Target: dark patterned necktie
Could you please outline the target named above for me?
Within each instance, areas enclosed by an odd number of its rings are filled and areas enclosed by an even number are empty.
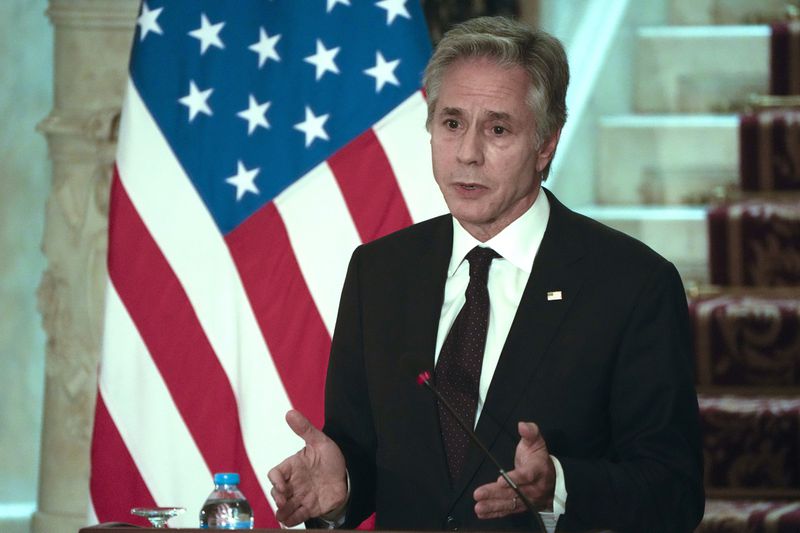
[[[435,370],[436,387],[467,425],[474,426],[479,392],[479,384],[489,316],[489,296],[487,286],[488,273],[493,259],[500,256],[490,248],[475,247],[465,256],[469,262],[470,280],[465,293],[466,301],[454,322],[442,346]],[[469,444],[469,437],[440,402],[438,408],[443,441],[450,473],[450,478],[453,482],[458,478],[465,461]]]

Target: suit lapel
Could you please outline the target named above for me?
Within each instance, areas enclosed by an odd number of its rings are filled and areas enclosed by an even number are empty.
[[[433,371],[435,345],[439,319],[444,295],[444,287],[452,246],[452,220],[450,216],[444,216],[440,224],[436,224],[428,236],[418,241],[419,245],[411,254],[404,266],[403,275],[407,276],[408,297],[405,299],[406,305],[403,311],[403,322],[406,326],[405,348],[404,352],[411,363],[415,364],[414,369]]]
[[[547,228],[525,289],[492,379],[476,430],[479,438],[489,449],[522,396],[513,391],[520,391],[530,384],[571,304],[580,289],[583,279],[582,248],[579,235],[573,233],[570,221],[575,215],[547,192],[551,210]],[[456,501],[467,486],[481,464],[485,459],[480,451],[473,445],[468,455],[464,470],[454,489],[452,504]],[[512,458],[498,458],[506,470],[513,469]],[[548,292],[561,291],[561,299],[548,299]]]
[[[444,294],[444,288],[452,247],[452,218],[445,215],[426,237],[418,241],[419,247],[411,251],[413,255],[405,263],[408,293],[402,319],[405,326],[405,345],[399,355],[407,360],[402,364],[410,373],[400,379],[414,380],[417,372],[425,370],[433,372],[436,339]],[[405,425],[416,434],[423,447],[419,456],[419,467],[440,479],[441,486],[449,486],[447,466],[441,436],[436,402],[432,393],[423,387],[416,387],[408,399],[406,413],[407,419]],[[442,505],[446,504],[446,495],[443,494]]]

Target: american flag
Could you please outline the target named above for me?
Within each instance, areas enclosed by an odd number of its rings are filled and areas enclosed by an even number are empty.
[[[199,509],[212,487],[213,472],[239,471],[242,489],[254,509],[256,527],[276,527],[267,471],[303,445],[284,423],[284,412],[295,406],[319,426],[323,419],[322,396],[330,341],[349,255],[358,244],[446,211],[431,174],[428,137],[424,129],[426,106],[420,87],[421,75],[431,50],[420,6],[415,0],[148,0],[142,4],[135,31],[111,196],[106,317],[91,459],[90,520],[140,522],[129,514],[134,506],[184,506],[188,511],[170,524],[185,527],[196,526]]]

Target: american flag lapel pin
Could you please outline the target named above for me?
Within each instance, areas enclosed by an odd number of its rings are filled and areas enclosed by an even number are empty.
[[[547,293],[547,300],[550,301],[563,300],[562,291],[550,291],[548,292]]]

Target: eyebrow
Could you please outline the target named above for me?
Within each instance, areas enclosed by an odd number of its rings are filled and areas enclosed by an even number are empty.
[[[488,114],[490,119],[497,120],[510,120],[512,116],[508,113],[504,112],[490,111]]]
[[[440,114],[442,115],[449,116],[461,116],[463,113],[461,109],[460,108],[448,107],[443,107],[441,110]]]
[[[494,111],[490,111],[486,113],[490,120],[502,120],[507,121],[511,119],[511,115],[506,112]],[[459,108],[451,107],[443,107],[440,112],[441,115],[446,116],[450,116],[459,117],[463,115],[463,110]]]

